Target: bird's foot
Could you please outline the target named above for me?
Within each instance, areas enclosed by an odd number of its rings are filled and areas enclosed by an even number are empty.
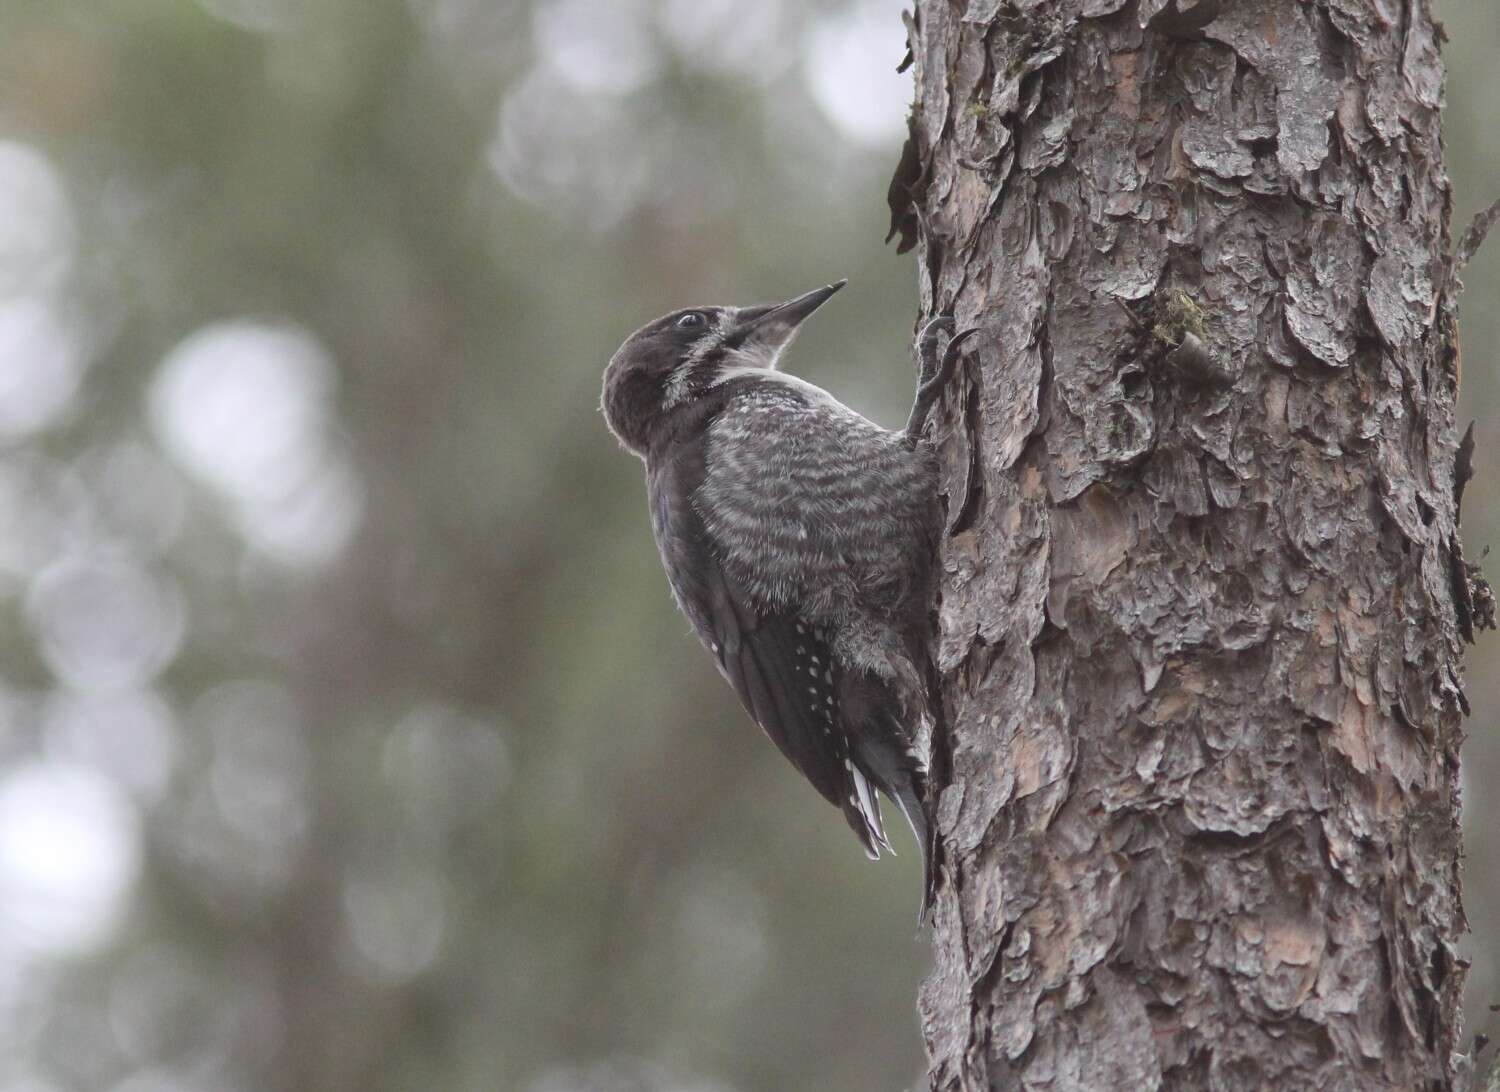
[[[953,315],[937,315],[925,324],[918,335],[916,344],[919,367],[919,385],[927,381],[938,372],[944,349],[952,337],[956,324]]]
[[[952,315],[939,315],[930,320],[919,333],[917,345],[921,374],[914,404],[904,431],[908,438],[915,439],[925,426],[927,417],[938,396],[951,380],[963,353],[964,343],[981,331],[977,326],[952,334],[956,324]]]

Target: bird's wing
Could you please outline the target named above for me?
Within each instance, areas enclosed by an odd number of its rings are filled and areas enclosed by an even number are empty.
[[[708,429],[703,480],[696,499],[710,546],[723,565],[741,581],[759,602],[795,605],[825,589],[857,587],[861,602],[901,601],[914,579],[923,578],[930,551],[913,540],[912,529],[936,526],[935,471],[929,454],[845,408],[819,389],[784,377],[755,385],[730,400]]]
[[[827,800],[840,808],[871,856],[889,847],[880,818],[877,796],[866,776],[854,764],[838,711],[839,671],[823,634],[798,617],[789,603],[768,603],[723,563],[692,498],[704,476],[702,453],[685,449],[651,470],[650,485],[653,529],[678,602],[749,714],[778,748]]]

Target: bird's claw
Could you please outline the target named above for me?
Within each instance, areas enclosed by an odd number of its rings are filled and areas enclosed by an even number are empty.
[[[904,431],[908,438],[914,439],[925,426],[927,415],[942,390],[950,382],[963,353],[963,345],[980,331],[980,327],[970,327],[949,337],[940,355],[937,350],[943,331],[952,329],[956,324],[952,315],[939,315],[928,322],[919,334],[918,347],[922,373],[913,407]]]
[[[953,315],[938,315],[927,322],[918,334],[917,345],[920,373],[919,381],[925,381],[937,372],[943,355],[938,346],[945,343],[944,333],[950,341],[956,324]]]

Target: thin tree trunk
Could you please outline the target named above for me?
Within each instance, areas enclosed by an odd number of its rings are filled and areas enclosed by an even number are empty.
[[[1450,199],[1440,135],[1441,34],[1423,0],[968,0],[919,0],[912,35],[918,89],[910,145],[892,190],[895,229],[920,245],[923,310],[984,327],[977,363],[949,394],[941,436],[949,513],[938,649],[948,724],[937,745],[942,883],[936,911],[936,966],[921,996],[932,1089],[1449,1089],[1455,1082],[1462,977],[1458,805],[1461,643],[1492,605],[1458,549],[1454,414],[1458,364],[1448,260]]]

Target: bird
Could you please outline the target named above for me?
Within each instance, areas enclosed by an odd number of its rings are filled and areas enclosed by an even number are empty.
[[[878,793],[890,799],[909,824],[923,859],[921,921],[931,907],[936,880],[928,788],[933,711],[928,654],[936,546],[941,519],[936,454],[922,436],[929,410],[948,382],[972,328],[954,336],[951,316],[930,320],[917,340],[923,371],[906,427],[888,431],[819,387],[778,367],[804,322],[848,282],[840,280],[781,303],[755,306],[698,306],[671,311],[633,332],[605,368],[601,410],[619,444],[644,461],[651,528],[674,598],[751,718],[821,795],[840,810],[870,859],[893,849],[883,822]]]

